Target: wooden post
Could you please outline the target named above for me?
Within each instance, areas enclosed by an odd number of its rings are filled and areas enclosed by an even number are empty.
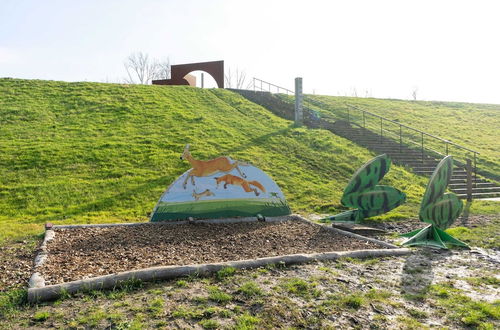
[[[466,162],[467,183],[467,201],[472,201],[472,163],[470,159],[467,159]]]

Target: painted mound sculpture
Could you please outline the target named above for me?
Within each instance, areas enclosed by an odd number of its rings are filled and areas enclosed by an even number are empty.
[[[243,163],[224,156],[205,161],[196,159],[189,153],[189,145],[186,146],[180,158],[189,161],[192,167],[171,184],[162,195],[153,212],[150,221],[186,220],[191,217],[195,219],[210,219],[245,216],[278,216],[290,214],[290,209],[283,194],[277,184],[261,170],[249,164]]]

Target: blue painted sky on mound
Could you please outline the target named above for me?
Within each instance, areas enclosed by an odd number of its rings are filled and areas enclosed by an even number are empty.
[[[187,175],[187,171],[182,175],[168,187],[159,200],[165,202],[188,202],[196,201],[192,193],[201,193],[208,189],[214,195],[206,196],[201,196],[198,200],[215,200],[238,199],[251,199],[255,198],[262,199],[279,199],[286,200],[284,195],[276,183],[265,173],[261,170],[253,166],[247,165],[239,165],[240,169],[247,176],[246,181],[257,181],[264,187],[265,191],[260,190],[257,186],[251,184],[250,188],[256,188],[259,194],[257,197],[254,192],[245,192],[241,186],[229,184],[224,189],[224,181],[217,186],[215,178],[223,176],[228,173],[235,176],[240,176],[235,169],[227,173],[218,173],[205,177],[194,177],[195,185],[193,186],[190,179],[187,183],[186,188],[183,187],[183,183]]]
[[[0,77],[11,77],[74,81],[122,82],[125,75],[123,62],[131,52],[142,51],[160,59],[169,57],[173,64],[224,59],[227,67],[244,69],[248,77],[254,76],[291,88],[295,76],[303,76],[305,92],[321,94],[410,99],[417,88],[417,99],[500,103],[499,83],[500,71],[500,44],[498,40],[500,3],[493,1],[275,1],[266,0],[244,1],[216,0],[209,1],[127,0],[91,0],[83,1],[49,0],[0,0]]]

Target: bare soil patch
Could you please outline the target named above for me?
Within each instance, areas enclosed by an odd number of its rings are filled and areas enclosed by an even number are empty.
[[[380,222],[367,220],[367,221],[362,222],[362,225],[384,230],[393,233],[402,234],[410,232],[414,230],[422,228],[429,224],[421,221],[417,218],[410,218],[402,221]],[[461,226],[469,228],[475,228],[483,225],[491,221],[491,216],[487,215],[472,215],[474,216],[461,217],[456,220],[451,227],[457,227]]]
[[[57,229],[55,239],[48,243],[47,248],[49,258],[40,270],[48,285],[124,271],[157,266],[197,264],[230,261],[302,253],[314,253],[366,249],[385,248],[377,244],[344,236],[330,231],[321,226],[295,221],[287,221],[276,223],[257,223],[209,224],[205,223],[170,225],[158,225],[146,224],[130,227],[105,227]]]

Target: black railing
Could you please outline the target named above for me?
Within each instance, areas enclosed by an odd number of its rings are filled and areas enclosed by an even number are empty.
[[[373,132],[379,134],[380,143],[383,143],[384,137],[399,141],[400,149],[401,153],[404,146],[420,152],[422,163],[424,162],[427,154],[433,154],[440,157],[449,155],[452,148],[460,150],[454,153],[455,162],[465,167],[467,159],[471,159],[475,179],[477,176],[477,159],[480,152],[465,147],[453,142],[404,124],[398,121],[389,119],[371,112],[349,104],[344,104],[345,108],[344,111],[337,109],[333,110],[331,106],[314,98],[304,95],[304,103],[308,103],[320,109],[328,111],[329,115],[321,114],[304,104],[304,109],[318,114],[322,117],[328,117],[332,114],[339,119],[346,120],[349,124],[364,128]],[[261,91],[259,92],[279,93],[294,96],[295,92],[291,90],[263,80],[253,77],[253,88],[254,92]],[[461,155],[464,159],[456,159]],[[282,98],[284,101],[287,97]]]
[[[253,77],[253,90],[256,91],[262,91],[272,93],[282,93],[294,95],[294,91],[268,82],[258,78]]]
[[[389,137],[399,142],[401,152],[404,145],[412,149],[420,151],[422,163],[425,159],[426,153],[430,153],[440,156],[445,156],[450,154],[451,147],[460,150],[455,156],[465,156],[463,160],[456,159],[457,162],[465,167],[467,156],[471,156],[473,164],[474,177],[476,177],[477,167],[477,159],[479,152],[442,138],[407,125],[403,124],[398,121],[389,119],[371,112],[349,104],[344,104],[345,109],[336,115],[341,119],[346,120],[349,124],[364,128],[376,133],[380,135],[380,143],[382,143],[384,137]],[[327,110],[332,111],[331,106],[311,97],[304,97],[304,101],[309,102],[315,106]]]

